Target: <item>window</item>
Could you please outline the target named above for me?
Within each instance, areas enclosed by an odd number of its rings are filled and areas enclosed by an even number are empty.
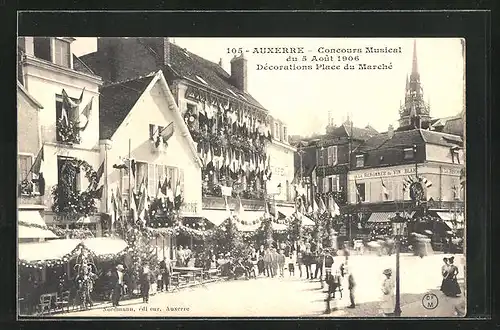
[[[330,175],[332,176],[328,176],[327,181],[328,179],[328,191],[335,192],[339,191],[340,189],[340,176],[338,175]]]
[[[69,43],[59,39],[54,39],[54,63],[65,67],[70,67],[70,47]]]
[[[328,147],[328,165],[333,165],[337,164],[337,146],[332,146]]]
[[[452,149],[451,147],[451,151],[452,163],[460,164],[460,158],[459,149],[457,147],[453,147]]]
[[[51,54],[50,39],[51,38],[45,37],[34,37],[34,56],[37,58],[52,62]]]
[[[317,149],[317,161],[319,166],[323,166],[327,164],[327,149],[326,151],[323,147]]]
[[[32,164],[33,160],[31,156],[29,155],[18,155],[18,184],[20,184],[23,180],[28,179],[26,180],[31,180],[31,173],[28,177],[28,172],[30,171]]]
[[[148,178],[148,164],[144,162],[136,162],[136,169],[135,174],[136,172],[135,179],[135,185],[136,189],[140,188],[141,183],[144,182],[147,186],[149,185]]]
[[[358,183],[360,184],[356,184],[357,192],[357,198],[359,198],[359,202],[364,202],[366,200],[365,195],[365,183]]]
[[[148,171],[147,169],[148,195],[151,196],[156,196],[159,182],[163,186],[165,178],[170,179],[171,185],[171,189],[175,192],[176,187],[178,179],[181,180],[179,173],[179,169],[158,164],[147,164]]]
[[[410,160],[414,158],[414,152],[413,148],[405,148],[404,151],[404,160]]]
[[[63,179],[73,192],[79,192],[81,184],[80,174],[81,176],[80,168],[76,168],[71,164],[69,163],[73,161],[73,158],[59,157],[57,158],[58,174],[58,185],[63,184]],[[71,166],[74,171],[70,171],[67,166]]]
[[[276,140],[278,140],[280,135],[279,128],[279,124],[277,123],[275,123],[275,133],[274,135]]]
[[[288,142],[287,128],[285,125],[283,128],[283,142]]]
[[[152,141],[154,141],[157,136],[163,131],[164,127],[151,124],[149,126],[149,136]]]
[[[56,124],[59,120],[59,119],[63,118],[62,111],[62,96],[57,94],[56,95],[56,119],[55,117]],[[70,121],[75,122],[79,120],[79,116],[78,109],[76,109],[76,110],[72,112],[68,112],[68,110],[66,110],[66,114],[68,121]],[[56,133],[56,141],[59,142],[63,142],[61,137],[60,134]],[[77,139],[74,139],[73,143],[77,143],[79,138],[75,138]],[[75,101],[79,100],[75,98],[70,98],[71,100]],[[79,132],[75,133],[79,135]]]
[[[363,167],[364,165],[364,155],[356,155],[356,167]]]

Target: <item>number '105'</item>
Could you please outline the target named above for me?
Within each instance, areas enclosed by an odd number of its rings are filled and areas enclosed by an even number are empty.
[[[230,54],[239,54],[243,53],[243,49],[241,48],[227,48],[227,53]]]

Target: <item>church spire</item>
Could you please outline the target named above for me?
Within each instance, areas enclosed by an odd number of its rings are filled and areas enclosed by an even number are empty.
[[[418,64],[417,53],[416,40],[414,40],[413,49],[413,55],[412,68],[412,72],[411,70],[412,75],[418,75]]]

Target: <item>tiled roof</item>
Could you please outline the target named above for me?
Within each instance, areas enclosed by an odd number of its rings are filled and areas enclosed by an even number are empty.
[[[99,101],[100,105],[100,139],[110,139],[121,124],[144,91],[154,77],[152,74],[151,76],[141,77],[136,79],[114,84],[108,85],[101,88]]]
[[[203,85],[203,83],[198,77],[202,78],[208,85],[210,87],[222,93],[231,97],[234,97],[231,91],[237,95],[240,101],[245,102],[245,101],[257,107],[264,109],[262,105],[249,94],[244,92],[236,87],[232,82],[229,74],[217,64],[205,59],[182,48],[175,44],[170,43],[170,66],[168,66],[173,72],[175,74],[181,77],[187,78]]]
[[[255,99],[249,94],[239,89],[232,83],[230,75],[221,67],[215,63],[205,59],[182,48],[175,44],[170,43],[170,63],[165,67],[161,66],[162,61],[159,57],[160,55],[152,50],[146,43],[140,41],[140,38],[129,38],[136,40],[139,47],[144,47],[156,60],[157,64],[157,68],[148,68],[148,71],[164,70],[164,74],[167,79],[173,74],[175,77],[188,79],[200,85],[204,85],[206,81],[206,86],[231,98],[235,97],[241,102],[250,104],[264,110],[266,109]],[[106,81],[110,73],[113,60],[109,58],[102,50],[84,55],[80,59]],[[147,72],[137,73],[140,74],[147,74]]]
[[[462,136],[463,138],[464,134],[464,122],[462,118],[463,117],[458,117],[451,119],[446,121],[446,122],[443,129],[443,133],[447,133]]]
[[[88,74],[95,75],[95,73],[78,57],[74,55],[73,56],[73,69],[80,72]]]
[[[446,146],[452,147],[463,143],[463,141],[461,137],[456,135],[444,133],[425,130],[421,130],[421,133],[425,142],[431,144]]]

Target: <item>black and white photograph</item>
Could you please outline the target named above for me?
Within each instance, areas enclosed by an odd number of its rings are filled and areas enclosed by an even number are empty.
[[[56,319],[100,318],[289,317],[326,318],[465,317],[467,296],[466,261],[465,39],[459,38],[434,38],[134,37],[59,37],[17,36],[17,305],[19,318]]]

